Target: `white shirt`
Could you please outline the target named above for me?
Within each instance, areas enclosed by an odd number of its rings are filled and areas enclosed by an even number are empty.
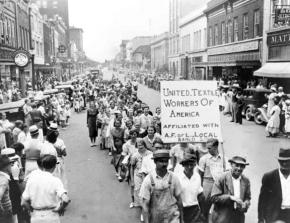
[[[61,181],[61,180],[56,177],[54,177],[51,173],[44,171],[38,171],[37,174],[31,174],[28,179],[25,190],[24,191],[22,195],[22,198],[26,201],[30,201],[31,205],[34,209],[53,208],[57,207],[59,204],[61,196],[66,192]]]
[[[57,152],[53,144],[50,143],[46,141],[43,144],[43,146],[41,150],[41,154],[40,154],[41,156],[48,155],[52,155],[56,157],[57,157]]]
[[[280,183],[281,181],[282,195],[282,201],[281,208],[283,209],[287,208],[288,210],[290,207],[290,177],[289,175],[287,179],[286,179],[283,174],[282,174],[280,170],[279,169]]]
[[[190,207],[188,206],[198,205],[198,200],[197,198],[199,194],[203,192],[203,189],[201,185],[201,180],[200,175],[196,172],[198,171],[193,171],[193,174],[190,179],[184,174],[184,172],[181,173],[177,175],[179,179],[181,186],[182,191],[181,192],[181,196],[184,208],[185,207]]]
[[[234,196],[238,198],[240,198],[240,183],[241,177],[240,177],[236,179],[233,177],[232,178],[233,185],[234,191]]]

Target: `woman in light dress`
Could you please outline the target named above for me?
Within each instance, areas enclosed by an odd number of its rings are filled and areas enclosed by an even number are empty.
[[[276,137],[279,132],[280,122],[280,114],[281,110],[278,104],[279,104],[279,101],[277,97],[275,97],[273,101],[274,101],[274,105],[270,111],[270,115],[271,115],[266,127],[266,131],[268,132],[268,136],[266,137]]]
[[[285,113],[285,133],[286,133],[288,138],[290,138],[290,99],[289,99],[285,101],[286,106]]]
[[[134,195],[135,201],[133,206],[142,208],[141,207],[139,196],[140,189],[143,181],[145,177],[145,174],[140,171],[142,166],[143,159],[146,157],[151,155],[152,157],[152,152],[147,149],[145,141],[142,139],[138,139],[137,142],[138,151],[134,154],[133,155],[131,161],[131,179],[133,183],[134,187]],[[143,218],[142,214],[141,213],[141,222]]]

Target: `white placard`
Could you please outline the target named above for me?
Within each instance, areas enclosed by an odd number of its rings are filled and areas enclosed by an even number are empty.
[[[219,106],[219,92],[217,88],[217,81],[163,81],[161,84],[161,105],[162,127],[162,137],[165,143],[190,142],[203,142],[210,138],[214,138],[221,139],[221,130]]]

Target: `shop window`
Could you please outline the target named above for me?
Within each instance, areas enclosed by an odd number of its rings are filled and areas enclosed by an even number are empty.
[[[254,37],[258,37],[259,36],[260,22],[260,10],[256,10],[254,13]]]
[[[244,14],[243,17],[243,38],[244,40],[249,38],[249,25],[248,14]]]
[[[238,32],[238,18],[236,18],[238,17],[234,18],[234,42],[235,42],[239,41]]]
[[[230,19],[227,24],[227,37],[228,43],[231,43],[232,41],[232,33],[233,27],[232,22]]]
[[[219,37],[218,32],[218,25],[215,25],[215,45],[218,45],[219,44],[218,37]]]
[[[209,27],[209,46],[213,46],[213,38],[212,27]]]
[[[225,26],[225,22],[222,22],[221,24],[221,28],[222,40],[222,44],[225,44],[226,42]]]

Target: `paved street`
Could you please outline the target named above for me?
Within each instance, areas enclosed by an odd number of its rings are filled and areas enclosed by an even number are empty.
[[[98,147],[93,149],[89,145],[88,135],[85,123],[86,119],[86,112],[79,114],[73,114],[71,124],[67,130],[61,130],[61,136],[65,140],[68,150],[68,156],[66,160],[67,173],[69,181],[69,192],[72,202],[61,222],[67,223],[76,222],[85,222],[92,223],[96,222],[117,223],[126,222],[130,223],[138,222],[138,216],[135,210],[131,210],[127,207],[130,201],[129,188],[125,183],[119,183],[116,179],[113,168],[110,164],[110,158],[107,154],[107,151],[100,151]],[[242,126],[228,122],[230,118],[222,116],[222,129],[225,142],[225,151],[228,158],[235,154],[241,154],[247,156],[250,166],[246,169],[245,174],[250,178],[252,186],[252,205],[247,216],[247,222],[256,222],[257,218],[257,202],[262,174],[270,169],[277,167],[276,157],[279,147],[279,143],[285,141],[281,139],[269,139],[265,137],[264,127],[245,121]],[[160,100],[159,93],[153,90],[143,86],[139,86],[139,97],[144,101],[149,104],[153,111],[160,104]]]
[[[113,167],[110,163],[110,158],[107,154],[107,151],[100,151],[98,146],[91,148],[89,144],[88,131],[86,127],[86,111],[79,114],[73,113],[71,124],[66,130],[61,130],[61,136],[65,141],[67,148],[68,156],[66,160],[66,167],[69,183],[69,194],[72,201],[65,215],[61,220],[64,223],[79,223],[83,222],[90,223],[107,223],[138,222],[134,219],[138,219],[135,210],[129,210],[130,196],[128,186],[124,183],[119,183],[115,176]]]

